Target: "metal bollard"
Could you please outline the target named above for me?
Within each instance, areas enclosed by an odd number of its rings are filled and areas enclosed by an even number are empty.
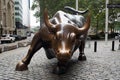
[[[89,48],[91,47],[90,39],[91,41],[90,37],[87,37],[87,44],[89,44],[85,46]]]
[[[118,50],[120,50],[120,38],[119,41]]]
[[[97,52],[97,41],[95,41],[94,44],[94,52]]]
[[[114,49],[115,43],[113,39],[112,44],[112,51],[116,51]]]

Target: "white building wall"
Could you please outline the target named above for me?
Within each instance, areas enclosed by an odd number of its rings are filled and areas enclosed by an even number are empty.
[[[24,25],[28,27],[30,27],[30,13],[29,4],[29,0],[22,0],[23,4],[23,25]]]

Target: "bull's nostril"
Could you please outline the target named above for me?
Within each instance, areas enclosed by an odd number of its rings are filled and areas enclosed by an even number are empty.
[[[61,51],[57,50],[57,54],[58,53]]]
[[[68,52],[71,53],[71,51]]]

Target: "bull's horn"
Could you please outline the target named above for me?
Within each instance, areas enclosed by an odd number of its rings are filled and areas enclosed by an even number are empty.
[[[54,28],[54,24],[53,24],[49,21],[47,8],[45,8],[44,13],[44,21],[46,26],[47,26],[50,31],[52,30],[52,32]]]
[[[90,20],[91,22],[90,17],[90,12],[87,18],[87,21],[86,22],[82,28],[78,28],[80,29],[78,30],[79,34],[84,34],[89,30],[90,26]]]

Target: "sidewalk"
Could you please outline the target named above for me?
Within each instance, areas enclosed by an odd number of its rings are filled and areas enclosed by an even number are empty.
[[[90,41],[90,47],[86,46],[88,45],[88,43],[86,44],[85,53],[87,60],[85,61],[78,61],[79,50],[76,51],[73,55],[72,59],[70,60],[68,69],[66,73],[62,75],[57,75],[52,73],[53,68],[55,67],[57,63],[57,59],[50,59],[50,60],[46,58],[45,52],[43,48],[36,52],[31,61],[28,67],[29,67],[29,70],[25,71],[15,71],[16,64],[26,55],[29,48],[29,46],[25,47],[23,47],[13,50],[4,52],[1,54],[0,55],[0,80],[120,80],[120,50],[118,50],[118,41],[115,41],[115,51],[111,51],[112,42],[113,41],[109,40],[107,46],[104,41],[97,41],[98,45],[97,46],[97,52],[94,52],[94,41]]]
[[[95,45],[94,47],[95,41],[97,42],[97,52],[106,51],[112,51],[112,42],[113,40],[108,40],[107,43],[103,40],[93,40],[91,41],[87,41],[86,44],[87,42],[86,47],[86,48],[90,48],[89,47],[93,50],[91,51],[94,51],[94,49]],[[114,40],[114,46],[114,50],[118,50],[118,48],[119,44],[120,44],[118,40]],[[101,49],[102,49],[102,50],[101,51]]]

